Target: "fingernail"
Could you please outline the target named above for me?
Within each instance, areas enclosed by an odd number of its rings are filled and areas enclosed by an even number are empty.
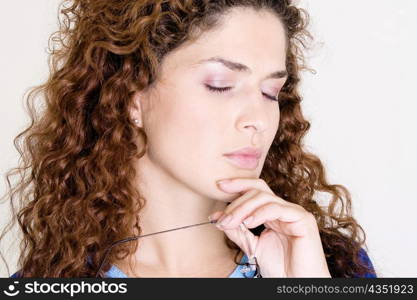
[[[218,223],[222,226],[226,225],[227,224],[232,220],[232,216],[230,215],[226,215],[224,216],[220,219]]]
[[[248,225],[253,221],[254,217],[252,216],[250,216],[244,220],[243,221],[244,224],[247,225]]]
[[[208,218],[208,219],[211,223],[215,224],[219,221],[217,220],[212,216],[210,215]]]
[[[226,216],[229,216],[223,212],[221,216],[218,218],[216,222],[219,224],[222,220],[224,220]]]
[[[218,181],[216,182],[221,185],[230,183],[232,181],[230,179],[227,179]]]

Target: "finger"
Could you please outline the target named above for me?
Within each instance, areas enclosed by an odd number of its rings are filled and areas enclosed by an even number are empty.
[[[253,201],[253,199],[257,197],[262,191],[251,189],[250,191],[249,189],[246,193],[235,199],[229,204],[225,207],[224,212],[226,214],[228,214],[235,210],[236,208],[249,201]]]
[[[244,202],[251,198],[259,192],[258,190],[251,190],[246,193],[235,199],[227,205],[223,212],[217,211],[213,213],[209,216],[209,221],[210,219],[215,220],[219,220],[219,218],[223,215],[224,215],[231,210],[237,205],[242,202]]]
[[[233,201],[226,207],[225,212],[228,213],[235,209],[235,208],[248,200],[260,192],[271,195],[276,198],[277,201],[281,201],[283,203],[291,203],[277,196],[273,192],[265,182],[264,180],[260,179],[246,179],[236,178],[227,181],[227,183],[219,184],[220,187],[225,191],[232,193],[239,192],[243,192],[241,196]]]
[[[223,180],[216,182],[220,189],[228,193],[242,193],[252,189],[260,190],[265,192],[274,194],[273,192],[267,184],[263,179],[255,178],[230,178],[232,179]]]
[[[285,277],[286,269],[286,257],[288,254],[288,240],[286,236],[281,234],[277,233],[270,229],[265,229],[262,233],[258,241],[258,246],[256,250],[255,255],[257,258],[261,273],[262,277]],[[275,245],[272,248],[271,245]]]
[[[271,224],[269,224],[272,229],[287,235],[294,236],[304,236],[310,233],[312,227],[316,226],[315,219],[313,224],[312,218],[315,217],[310,213],[304,210],[302,207],[290,206],[274,202],[276,203],[268,203],[258,208],[253,212],[251,214],[252,218],[250,220],[246,219],[244,224],[249,228],[253,228],[270,221]],[[279,222],[279,226],[273,226],[274,221]]]
[[[280,199],[274,195],[261,191],[256,194],[250,198],[242,201],[238,200],[234,203],[230,204],[225,210],[225,215],[218,221],[227,228],[233,228],[237,226],[245,220],[250,217],[253,212],[258,208],[268,203],[285,203],[286,201]],[[230,215],[229,219],[225,218]]]
[[[249,257],[255,254],[258,238],[251,232],[242,224],[238,228],[230,229],[226,229],[223,227],[216,224],[217,228],[225,232],[229,239],[231,240],[237,245],[245,252],[248,257]],[[210,221],[214,220],[218,220],[224,214],[222,211],[218,211],[209,216]]]
[[[242,202],[243,201],[238,201],[229,205],[225,210],[225,215],[220,218],[219,221],[220,223],[228,228],[233,228],[244,222],[245,224],[250,220],[251,216],[256,209],[269,203],[275,203],[280,204],[286,206],[294,207],[294,209],[300,209],[304,210],[301,206],[284,200],[276,196],[262,191],[258,193],[250,199],[246,199]],[[230,217],[227,219],[226,219],[228,215]]]
[[[255,253],[257,245],[258,240],[258,236],[255,235],[247,229],[245,230],[241,227],[240,226],[234,229],[225,229],[223,228],[219,230],[221,230],[225,233],[227,237],[237,245],[238,245],[241,250],[249,257]]]
[[[255,254],[257,246],[257,243],[258,241],[253,233],[248,230],[246,226],[242,223],[239,226],[241,232],[245,241],[249,252],[247,254],[248,258],[253,258]]]
[[[211,221],[216,221],[225,213],[222,211],[217,211],[215,212],[210,215],[209,214],[208,220]]]

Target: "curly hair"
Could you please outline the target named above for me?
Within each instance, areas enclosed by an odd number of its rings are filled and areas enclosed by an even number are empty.
[[[373,271],[358,258],[366,238],[364,230],[351,215],[351,195],[344,186],[328,183],[323,165],[319,158],[303,149],[303,139],[311,124],[303,118],[299,88],[301,70],[310,70],[305,63],[304,52],[313,38],[307,29],[309,15],[304,9],[296,7],[290,0],[92,0],[62,1],[60,8],[59,30],[50,35],[49,54],[50,75],[45,83],[31,89],[25,98],[32,123],[15,137],[14,144],[22,159],[17,167],[8,171],[6,175],[8,187],[5,197],[10,200],[12,217],[1,235],[0,240],[17,221],[23,234],[20,246],[19,264],[21,277],[93,277],[107,248],[114,242],[141,233],[138,216],[145,203],[133,180],[136,174],[133,161],[145,155],[147,144],[146,133],[132,122],[129,112],[133,104],[132,97],[136,92],[150,88],[156,81],[162,59],[165,55],[185,42],[193,41],[206,31],[220,25],[227,12],[235,7],[244,7],[272,12],[281,20],[286,32],[286,66],[288,78],[279,95],[280,123],[260,176],[279,197],[303,207],[316,217],[325,254],[332,277],[353,277]],[[112,262],[122,259],[135,252],[139,243],[135,240],[121,245],[111,252],[101,274],[109,270]],[[315,192],[326,192],[332,196],[328,205],[320,206],[315,198]],[[228,247],[240,251],[239,247],[225,236]],[[12,185],[9,178],[14,175],[20,175],[19,183]],[[265,229],[262,225],[250,230],[256,234]],[[40,99],[42,109],[37,110],[36,99]],[[87,256],[91,258],[90,263],[86,263]]]

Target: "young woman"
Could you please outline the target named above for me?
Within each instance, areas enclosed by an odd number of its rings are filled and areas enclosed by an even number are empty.
[[[364,249],[366,234],[350,213],[351,196],[345,187],[328,183],[320,158],[303,150],[303,139],[311,124],[303,118],[299,91],[300,73],[305,68],[303,52],[311,35],[307,30],[308,14],[287,0],[146,1],[128,0],[65,1],[60,31],[53,35],[52,68],[49,80],[30,95],[31,100],[37,91],[45,97],[45,108],[28,128],[16,138],[24,138],[23,165],[19,169],[25,177],[10,193],[11,204],[15,194],[20,192],[21,206],[13,221],[17,219],[23,234],[18,270],[12,277],[255,277],[297,277],[376,277],[375,271]],[[328,206],[319,206],[314,192],[327,192],[332,198]],[[131,236],[149,235],[142,238],[116,243]]]

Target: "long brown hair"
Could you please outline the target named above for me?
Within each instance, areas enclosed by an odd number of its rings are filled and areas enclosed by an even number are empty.
[[[12,218],[2,234],[0,240],[17,220],[23,234],[19,260],[21,277],[93,277],[108,246],[118,240],[141,234],[138,215],[145,202],[134,185],[135,171],[133,162],[146,152],[147,134],[132,122],[129,112],[133,104],[132,97],[136,92],[150,88],[156,81],[162,57],[185,42],[194,40],[206,31],[220,25],[222,18],[232,7],[249,7],[256,10],[265,9],[275,14],[281,21],[286,31],[287,41],[286,66],[289,76],[279,95],[280,119],[279,128],[265,161],[261,176],[279,197],[302,206],[315,215],[332,277],[354,277],[370,271],[358,256],[366,237],[362,228],[351,215],[351,197],[345,186],[327,183],[325,170],[319,158],[303,149],[303,139],[311,124],[304,119],[300,104],[302,99],[299,93],[300,74],[302,70],[311,70],[305,65],[304,52],[313,38],[307,29],[309,15],[305,10],[298,8],[288,0],[203,0],[199,1],[187,0],[74,0],[61,3],[60,29],[50,36],[50,76],[45,83],[31,90],[26,98],[31,124],[15,138],[14,143],[22,158],[20,165],[7,173],[8,192],[5,196],[11,201]],[[118,246],[110,253],[101,273],[108,271],[112,262],[125,258],[137,250],[138,240]],[[330,205],[320,206],[314,197],[316,192],[325,192],[331,195]],[[12,187],[9,179],[14,175],[21,175],[18,183]],[[239,247],[226,237],[228,246],[239,251]],[[41,110],[37,110],[36,99],[43,99]],[[262,224],[252,232],[260,232],[264,228]]]

